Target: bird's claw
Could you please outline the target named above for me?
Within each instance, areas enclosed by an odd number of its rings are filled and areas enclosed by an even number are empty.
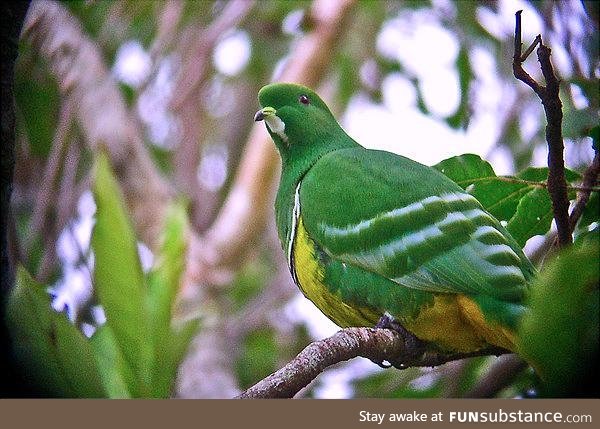
[[[383,368],[389,368],[393,366],[398,369],[406,369],[412,366],[411,363],[417,363],[426,351],[426,343],[421,340],[405,328],[392,316],[386,313],[379,319],[374,328],[385,329],[390,329],[399,333],[402,337],[404,341],[405,349],[401,360],[387,360],[379,362],[375,361],[373,362]]]

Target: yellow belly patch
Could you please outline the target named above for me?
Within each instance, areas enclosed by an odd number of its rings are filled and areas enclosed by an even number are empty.
[[[512,333],[501,326],[487,323],[478,305],[465,295],[445,294],[434,294],[433,304],[422,309],[415,319],[401,320],[402,325],[420,339],[435,344],[442,349],[458,352],[471,352],[493,345],[514,351],[514,338]],[[329,318],[340,327],[361,326],[374,326],[383,314],[370,308],[350,306],[342,300],[339,294],[332,293],[324,283],[324,269],[316,256],[315,243],[308,235],[300,215],[294,239],[293,252],[294,269],[300,290],[310,300]]]
[[[485,317],[477,304],[467,296],[460,295],[456,297],[465,319],[470,323],[485,340],[489,344],[501,347],[514,352],[516,351],[516,338],[514,332],[496,323],[491,323],[485,320]]]
[[[505,348],[509,350],[514,350],[514,336],[510,331],[498,325],[491,324],[486,321],[478,305],[467,296],[450,294],[435,294],[433,304],[421,310],[415,319],[402,321],[403,326],[419,338],[425,341],[431,342],[445,350],[467,353],[476,351],[491,345]]]
[[[298,285],[303,294],[310,300],[329,318],[340,327],[361,326],[374,326],[382,315],[367,308],[352,307],[345,303],[338,294],[333,294],[324,283],[324,270],[316,255],[315,245],[308,235],[303,223],[301,215],[297,225],[293,248],[294,269],[298,280]]]
[[[422,340],[434,343],[439,347],[445,350],[460,352],[471,352],[485,347],[486,343],[482,337],[474,330],[472,325],[468,321],[464,319],[457,301],[457,295],[449,294],[435,294],[433,304],[422,309],[415,319],[402,321],[404,327]]]

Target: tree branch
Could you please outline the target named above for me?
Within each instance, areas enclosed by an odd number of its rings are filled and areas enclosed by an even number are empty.
[[[592,192],[594,191],[598,192],[596,185],[600,172],[600,153],[596,149],[594,158],[591,165],[584,172],[581,190],[578,194],[577,199],[569,218],[570,230],[573,231],[586,206]]]
[[[495,396],[503,389],[512,383],[516,376],[524,370],[528,366],[526,362],[521,359],[518,355],[508,355],[500,357],[497,361],[493,363],[484,375],[480,378],[472,389],[463,396],[467,398],[490,398]]]
[[[255,239],[264,226],[272,195],[269,190],[273,185],[273,179],[277,170],[277,155],[273,143],[263,127],[255,126],[249,136],[230,191],[212,225],[201,237],[191,241],[189,249],[189,263],[186,275],[185,289],[198,283],[217,284],[227,283],[231,278],[229,268]],[[343,22],[356,0],[347,0],[332,2],[325,0],[315,0],[311,6],[310,21],[314,28],[299,41],[278,80],[299,83],[309,86],[315,86],[324,74],[336,42],[343,30]],[[192,296],[193,291],[183,291]]]
[[[537,36],[531,46],[522,55],[521,30],[521,11],[516,12],[515,39],[513,62],[513,72],[515,77],[529,86],[539,97],[544,107],[547,122],[546,129],[546,138],[549,150],[548,157],[549,172],[548,177],[548,190],[552,202],[554,217],[556,222],[558,235],[558,243],[561,247],[570,244],[572,240],[568,211],[569,204],[566,181],[564,173],[564,147],[562,133],[562,104],[559,97],[559,81],[555,74],[550,58],[551,49],[542,43],[541,34]],[[538,45],[537,54],[542,73],[546,82],[546,86],[539,85],[523,68],[522,64]]]
[[[361,327],[363,328],[347,328],[340,331],[328,338],[311,343],[291,361],[285,366],[248,389],[236,398],[242,399],[253,398],[291,398],[325,369],[334,364],[360,356],[370,359],[376,362],[392,361],[396,364],[406,362],[408,367],[414,367],[437,366],[447,362],[474,356],[495,355],[507,353],[505,349],[491,348],[472,353],[464,353],[446,354],[435,351],[424,351],[420,348],[414,348],[410,340],[394,330]]]
[[[139,237],[153,249],[158,242],[166,207],[172,196],[171,191],[156,169],[144,145],[141,130],[128,109],[116,83],[112,78],[97,47],[84,33],[78,22],[61,3],[50,1],[33,1],[24,24],[23,36],[46,62],[57,82],[61,95],[77,108],[75,114],[87,143],[93,151],[100,147],[106,148],[125,195],[126,202],[131,210]]]
[[[174,177],[178,190],[191,199],[191,222],[198,232],[207,227],[211,203],[214,196],[199,186],[197,172],[202,146],[204,141],[203,130],[206,126],[206,117],[203,113],[203,98],[199,95],[201,87],[208,79],[211,68],[211,60],[214,49],[221,37],[230,29],[238,26],[248,14],[254,5],[254,1],[246,0],[235,0],[227,3],[217,18],[205,28],[201,28],[194,22],[182,31],[176,46],[176,51],[180,56],[182,63],[175,80],[174,93],[170,102],[170,109],[180,120],[181,128],[180,140],[173,153]]]

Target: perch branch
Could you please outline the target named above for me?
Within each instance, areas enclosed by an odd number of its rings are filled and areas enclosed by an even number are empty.
[[[551,49],[544,45],[540,34],[536,37],[533,44],[522,54],[521,29],[521,11],[516,12],[515,39],[513,62],[513,72],[515,77],[529,86],[539,97],[543,105],[547,121],[546,130],[546,138],[548,145],[548,165],[549,169],[548,180],[548,190],[552,202],[554,217],[556,222],[558,235],[558,243],[560,247],[570,244],[572,240],[568,210],[569,204],[566,181],[564,173],[564,147],[562,133],[562,104],[559,97],[559,81],[555,74],[550,58]],[[533,51],[537,45],[537,57],[547,86],[540,85],[523,69],[522,64]]]
[[[328,338],[311,343],[291,361],[285,366],[248,389],[236,398],[242,399],[253,398],[291,398],[325,369],[334,364],[360,356],[370,359],[376,362],[390,361],[399,362],[410,362],[410,367],[425,367],[437,366],[450,361],[477,356],[507,353],[502,349],[488,349],[473,353],[448,354],[432,351],[423,352],[410,347],[411,342],[396,331],[388,329],[364,328],[346,328]],[[414,357],[420,352],[419,358]]]

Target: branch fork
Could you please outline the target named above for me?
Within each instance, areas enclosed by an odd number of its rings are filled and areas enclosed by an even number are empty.
[[[555,221],[557,226],[558,240],[558,246],[563,247],[572,243],[572,238],[568,212],[569,202],[567,191],[567,185],[564,172],[564,148],[562,132],[562,104],[559,97],[560,82],[555,73],[550,59],[551,49],[543,43],[541,35],[537,36],[527,50],[522,54],[521,17],[522,11],[517,11],[516,16],[513,67],[514,76],[529,86],[539,97],[544,107],[547,122],[546,129],[546,138],[548,145],[548,165],[549,169],[548,180],[548,190],[552,203]],[[537,46],[537,55],[546,86],[539,84],[523,69],[522,64],[535,49]]]

